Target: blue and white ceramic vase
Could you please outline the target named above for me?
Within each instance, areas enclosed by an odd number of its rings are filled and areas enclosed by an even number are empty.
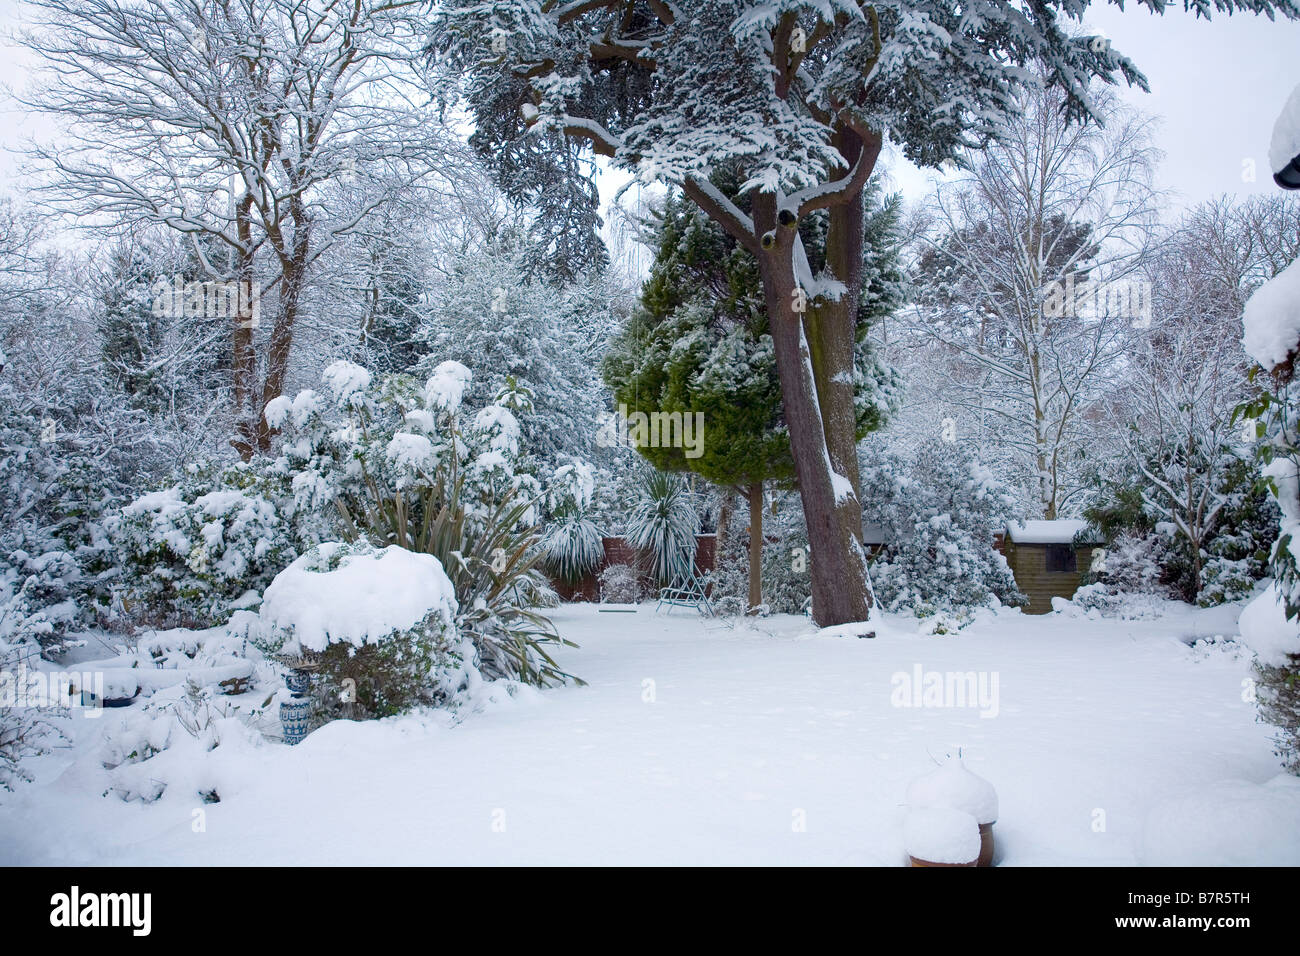
[[[303,697],[310,691],[311,677],[310,671],[300,668],[292,668],[285,676],[286,685],[295,698]]]
[[[283,738],[286,744],[296,745],[307,735],[312,702],[307,695],[310,689],[310,672],[304,669],[294,668],[285,675],[286,685],[293,696],[291,700],[283,701],[280,706],[280,717],[283,729]]]
[[[312,701],[308,698],[294,698],[287,701],[283,701],[280,706],[280,717],[283,728],[283,738],[286,744],[297,745],[307,734]]]

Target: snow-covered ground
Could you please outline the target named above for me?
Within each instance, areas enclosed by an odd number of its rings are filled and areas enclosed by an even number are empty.
[[[38,780],[0,803],[0,862],[36,864],[902,864],[907,785],[960,745],[966,766],[992,783],[998,795],[998,864],[1300,863],[1300,779],[1282,775],[1248,693],[1249,654],[1228,640],[1189,647],[1189,639],[1234,634],[1240,604],[1204,611],[1173,605],[1155,621],[1095,620],[1060,613],[1031,618],[1013,610],[986,617],[954,636],[920,636],[913,622],[892,618],[875,639],[819,634],[801,618],[776,617],[726,628],[684,612],[601,613],[592,605],[570,605],[553,612],[561,633],[581,644],[558,659],[589,686],[504,695],[454,725],[442,713],[326,726],[292,749],[277,742],[197,753],[221,802],[205,804],[177,783],[150,805],[106,795],[106,773],[94,760],[99,737],[118,714],[75,721],[76,743],[37,762]],[[974,672],[986,695],[973,706],[899,706],[916,701],[901,675],[913,678],[919,672]]]

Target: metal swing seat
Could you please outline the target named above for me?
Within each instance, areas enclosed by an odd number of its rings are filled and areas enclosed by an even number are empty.
[[[715,617],[715,610],[712,602],[707,593],[708,581],[705,575],[701,574],[692,556],[683,553],[676,556],[673,562],[674,572],[670,584],[666,587],[661,588],[659,602],[656,608],[656,613],[665,606],[693,607],[706,617]]]

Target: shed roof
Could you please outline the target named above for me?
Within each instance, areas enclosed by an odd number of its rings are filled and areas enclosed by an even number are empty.
[[[1059,519],[1055,520],[1034,520],[1009,524],[1007,532],[1012,542],[1019,544],[1058,544],[1071,543],[1077,533],[1087,525],[1084,521],[1076,519]]]

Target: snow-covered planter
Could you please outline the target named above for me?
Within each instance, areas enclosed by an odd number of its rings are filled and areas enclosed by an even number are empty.
[[[904,842],[912,867],[975,867],[981,855],[981,833],[975,817],[964,811],[942,807],[918,807],[910,810],[904,822]]]
[[[954,758],[916,779],[907,788],[906,802],[914,812],[923,809],[942,809],[961,812],[970,816],[977,825],[977,848],[978,866],[988,867],[992,863],[994,844],[992,829],[998,814],[998,799],[994,789],[990,783],[964,767],[959,758]]]
[[[418,704],[444,702],[462,686],[466,669],[473,666],[473,649],[460,640],[454,626],[457,604],[452,586],[437,558],[393,546],[381,550],[364,543],[350,544],[331,542],[313,548],[280,573],[266,590],[260,616],[268,648],[283,657],[302,659],[318,676],[317,697],[325,720],[342,714],[353,704],[366,717],[390,716]]]

